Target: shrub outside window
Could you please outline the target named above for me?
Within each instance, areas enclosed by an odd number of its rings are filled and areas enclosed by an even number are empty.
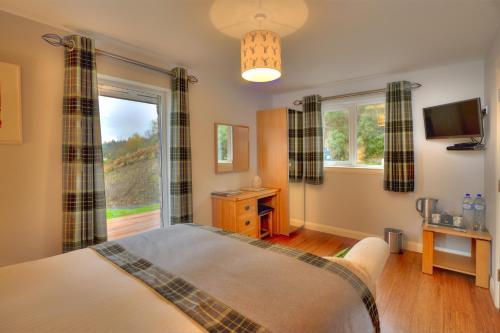
[[[385,107],[385,102],[378,100],[369,102],[331,103],[325,103],[323,110],[324,161],[325,167],[340,166],[374,168],[379,168],[383,167],[384,149]]]

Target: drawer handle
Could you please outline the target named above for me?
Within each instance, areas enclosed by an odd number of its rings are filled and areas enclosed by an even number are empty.
[[[252,223],[248,220],[245,222],[245,226],[251,225],[249,224]]]
[[[250,205],[247,205],[243,208],[247,211],[250,209]]]

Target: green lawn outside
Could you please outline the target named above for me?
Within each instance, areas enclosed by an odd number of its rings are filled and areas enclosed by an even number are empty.
[[[134,208],[126,209],[108,209],[106,210],[106,214],[107,220],[108,220],[124,216],[138,214],[158,210],[160,209],[160,204],[158,203],[159,204],[154,204],[146,206]]]

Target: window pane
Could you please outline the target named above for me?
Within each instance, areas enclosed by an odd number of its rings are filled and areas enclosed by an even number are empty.
[[[158,110],[157,105],[111,97],[99,96],[102,141],[104,160],[105,184],[107,207],[108,239],[115,239],[152,229],[160,226],[161,220],[161,174],[159,124]]]
[[[385,103],[379,103],[375,104],[358,105],[357,128],[357,134],[356,138],[357,142],[357,164],[370,165],[382,165],[384,156],[384,138],[385,116]]]
[[[324,157],[326,164],[334,164],[337,162],[349,162],[349,109],[339,109],[341,110],[329,111],[324,111]]]
[[[218,163],[232,163],[232,127],[228,125],[217,124],[218,147],[217,152],[218,150]]]

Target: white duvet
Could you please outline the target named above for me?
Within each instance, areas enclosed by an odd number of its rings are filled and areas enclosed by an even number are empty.
[[[0,332],[49,332],[53,333],[62,332],[180,332],[206,332],[203,328],[144,284],[112,264],[91,249],[85,249],[40,260],[0,268]]]

